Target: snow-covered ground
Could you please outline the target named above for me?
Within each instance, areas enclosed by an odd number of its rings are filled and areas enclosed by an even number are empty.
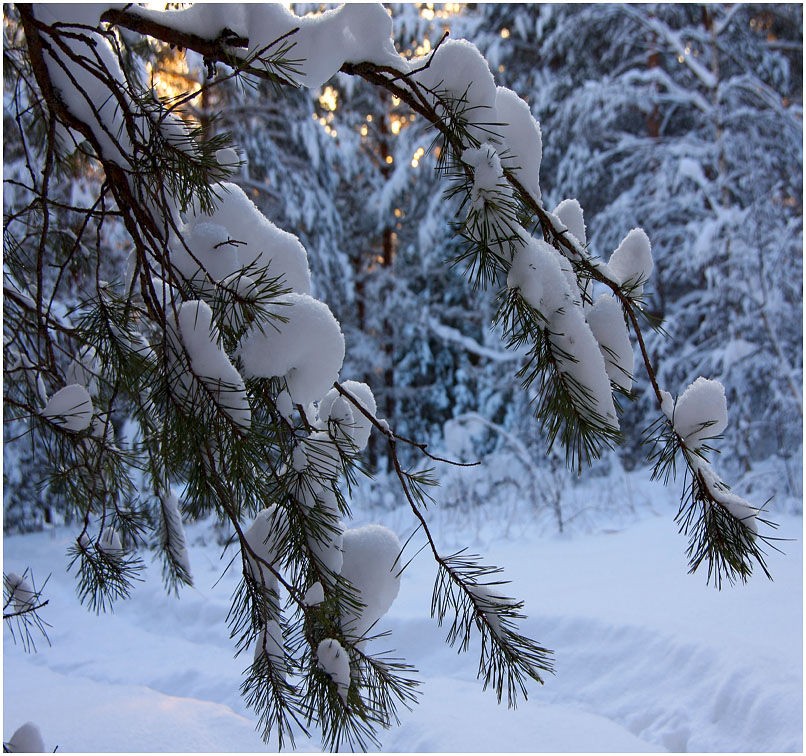
[[[513,711],[496,704],[494,695],[475,680],[477,661],[473,654],[459,655],[443,643],[445,633],[428,615],[434,567],[424,552],[405,571],[399,597],[379,628],[393,631],[386,643],[420,670],[422,698],[412,712],[402,711],[400,727],[382,734],[383,751],[523,752],[802,751],[802,518],[777,514],[785,555],[769,554],[774,583],[757,574],[748,585],[716,590],[705,585],[705,574],[687,575],[684,539],[673,524],[673,493],[645,485],[640,495],[654,497],[653,507],[621,530],[601,528],[571,537],[538,536],[526,520],[510,528],[506,539],[496,527],[464,526],[461,518],[436,516],[437,535],[449,549],[464,538],[489,561],[503,566],[513,583],[511,594],[526,599],[525,632],[556,651],[556,672]],[[36,654],[26,654],[4,632],[4,738],[27,720],[39,724],[47,748],[62,751],[204,751],[237,752],[266,750],[237,691],[247,658],[233,659],[225,621],[235,577],[229,574],[214,587],[222,571],[218,545],[197,543],[209,530],[198,526],[188,529],[196,588],[183,591],[180,600],[164,595],[159,566],[154,564],[130,601],[117,604],[115,613],[97,617],[77,605],[73,576],[65,575],[65,551],[72,534],[67,530],[4,538],[4,570],[20,572],[30,566],[39,581],[52,572],[43,617],[52,624],[50,647],[41,642]],[[398,510],[384,518],[405,538],[411,520]],[[299,750],[319,750],[318,740],[299,739]]]

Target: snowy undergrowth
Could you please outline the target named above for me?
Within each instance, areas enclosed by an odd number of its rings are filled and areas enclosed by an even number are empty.
[[[787,554],[769,556],[775,583],[756,575],[748,585],[716,591],[706,586],[704,575],[687,576],[683,539],[671,521],[676,503],[673,492],[656,485],[634,483],[635,513],[623,529],[590,525],[573,537],[539,534],[538,522],[494,504],[477,520],[432,508],[436,539],[449,550],[452,538],[481,547],[486,556],[504,565],[514,594],[526,599],[524,630],[556,650],[557,673],[514,712],[498,705],[474,678],[474,665],[444,645],[444,631],[427,617],[434,563],[422,553],[403,574],[399,597],[377,629],[393,631],[386,644],[418,666],[423,683],[421,704],[402,715],[401,727],[382,734],[383,751],[802,751],[802,518],[781,515],[781,537],[798,539],[781,545]],[[233,659],[225,619],[237,575],[231,570],[215,587],[224,563],[209,525],[188,527],[189,553],[198,588],[184,590],[179,600],[164,595],[159,564],[151,565],[131,601],[118,604],[115,614],[95,616],[76,605],[73,578],[64,573],[64,552],[72,534],[67,529],[5,538],[4,569],[30,564],[38,580],[51,573],[45,618],[53,625],[50,647],[40,642],[38,654],[27,655],[4,636],[4,738],[29,719],[41,726],[46,746],[64,751],[265,751],[236,687],[248,658]],[[380,517],[404,540],[412,524],[398,508]],[[601,495],[601,480],[577,487],[579,501]],[[355,525],[378,520],[380,512],[356,509]],[[505,538],[497,521],[505,515],[519,518]],[[298,740],[302,750],[318,749],[317,740]]]

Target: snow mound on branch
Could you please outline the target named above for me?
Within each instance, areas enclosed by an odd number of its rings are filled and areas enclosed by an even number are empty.
[[[567,260],[543,240],[531,238],[526,245],[516,252],[507,279],[508,288],[519,290],[521,296],[545,318],[550,343],[555,351],[558,370],[578,383],[582,389],[571,391],[578,400],[577,406],[593,423],[616,430],[618,426],[609,378],[604,360],[598,344],[571,289],[570,281],[578,293],[573,271],[564,270]]]
[[[33,607],[36,598],[36,594],[27,578],[19,575],[13,572],[9,572],[4,576],[9,594],[9,603],[13,602],[15,612],[21,612]]]
[[[707,440],[721,434],[728,425],[727,403],[724,386],[719,381],[698,377],[678,399],[674,409],[673,417],[674,429],[688,447],[694,449],[700,448]]]
[[[233,274],[241,267],[251,267],[249,273],[266,268],[268,276],[281,278],[283,285],[298,293],[310,293],[311,283],[306,250],[296,236],[279,228],[266,218],[238,185],[231,183],[221,183],[223,194],[212,216],[197,216],[198,218],[224,227],[233,243],[230,248],[237,253],[238,264],[228,272]]]
[[[584,221],[584,215],[582,207],[576,199],[565,199],[557,205],[553,213],[567,229],[579,242],[583,247],[586,243],[586,229]]]
[[[505,147],[502,151],[502,162],[506,168],[512,170],[514,175],[533,197],[539,201],[541,197],[539,182],[539,172],[542,159],[542,137],[539,123],[534,119],[527,103],[512,90],[498,86],[496,90],[495,102],[496,114],[495,120],[501,124],[495,128],[503,138]]]
[[[303,603],[307,606],[314,606],[323,602],[325,598],[323,586],[321,582],[317,581],[308,588],[303,598]]]
[[[264,654],[268,656],[269,661],[272,667],[284,678],[287,671],[284,654],[283,635],[280,625],[275,620],[269,620],[259,635],[256,642],[254,654],[254,660],[256,661],[261,658]]]
[[[98,548],[105,553],[111,556],[119,556],[123,551],[122,542],[120,536],[112,526],[108,526],[104,528],[98,543]]]
[[[176,327],[193,372],[209,393],[216,404],[241,429],[248,429],[251,423],[251,410],[242,377],[231,363],[225,351],[219,346],[217,329],[212,322],[212,310],[204,301],[194,300],[183,303],[180,307],[176,317]],[[187,385],[187,377],[183,380]]]
[[[746,527],[753,535],[757,535],[758,531],[757,515],[759,510],[744,499],[730,492],[727,487],[710,465],[697,458],[694,462],[695,467],[713,498]]]
[[[635,228],[630,231],[610,257],[608,264],[609,269],[618,276],[622,285],[629,284],[641,284],[635,287],[636,296],[643,292],[643,285],[650,277],[654,267],[650,241],[643,229]]]
[[[200,218],[183,226],[181,238],[174,238],[170,258],[172,264],[187,281],[203,282],[208,276],[215,282],[221,281],[236,272],[240,267],[237,249],[228,230],[224,225]]]
[[[40,731],[37,725],[32,722],[27,722],[17,729],[8,741],[3,744],[7,747],[8,752],[15,753],[44,753],[45,749],[44,742]]]
[[[339,696],[346,701],[350,683],[350,666],[348,654],[336,639],[326,638],[320,642],[317,648],[317,658],[320,666],[336,685]]]
[[[352,380],[347,380],[341,385],[359,405],[370,415],[374,418],[377,411],[377,404],[371,388],[365,383]],[[347,429],[358,451],[365,449],[373,426],[370,420],[356,407],[351,407],[353,418],[353,425]]]
[[[369,525],[361,528],[345,530],[343,540],[344,557],[341,574],[355,589],[360,600],[365,605],[358,614],[344,622],[344,631],[361,638],[388,611],[398,594],[400,585],[397,560],[401,550],[401,544],[396,534],[384,525]]]
[[[611,381],[625,392],[630,392],[634,367],[634,354],[621,308],[612,295],[603,293],[586,315],[588,324],[599,346],[605,362],[605,368]]]
[[[487,61],[473,43],[464,40],[447,40],[433,53],[429,67],[411,76],[419,83],[439,95],[455,100],[465,100],[458,108],[463,118],[467,120],[471,133],[478,137],[484,134],[486,128],[496,121],[496,86]]]
[[[496,203],[512,197],[512,190],[504,177],[501,161],[493,145],[489,143],[484,143],[478,148],[467,148],[461,155],[462,162],[474,168],[474,182],[471,191],[471,205],[475,210],[483,211],[488,203]]]
[[[199,3],[181,11],[158,11],[136,7],[131,11],[177,30],[211,40],[218,39],[226,29],[249,39],[250,53],[270,55],[280,49],[280,45],[293,45],[283,56],[299,69],[289,75],[295,82],[310,88],[318,88],[337,73],[343,64],[365,61],[393,67],[404,72],[409,71],[409,64],[394,50],[392,18],[381,4],[349,4],[321,13],[298,16],[282,4],[274,3],[227,4]],[[276,42],[287,34],[281,43]]]
[[[392,16],[381,3],[347,3],[340,7],[340,17],[344,27],[344,63],[369,62],[393,67],[404,72],[408,71],[410,67],[407,61],[399,55],[395,48],[393,39],[394,33]]]
[[[257,557],[270,565],[274,565],[281,556],[282,546],[282,539],[280,535],[281,524],[279,519],[282,513],[274,505],[258,512],[251,526],[243,534],[251,550]],[[254,580],[260,581],[261,572],[268,588],[276,588],[276,577],[270,572],[266,566],[258,562],[251,554],[247,553],[247,560]]]
[[[97,356],[96,350],[91,345],[84,345],[79,350],[76,356],[69,365],[65,375],[65,384],[70,385],[78,384],[85,386],[91,395],[97,394],[97,377],[100,373],[101,368],[101,364]]]
[[[74,432],[81,432],[90,426],[94,410],[92,401],[89,393],[83,385],[73,384],[64,387],[51,396],[41,413],[44,417],[67,430]]]
[[[168,548],[175,562],[183,568],[187,575],[191,577],[191,568],[184,527],[179,507],[179,501],[173,491],[169,491],[160,495],[160,499],[166,534]]]
[[[345,342],[339,323],[325,304],[305,294],[291,293],[275,300],[277,313],[287,318],[287,322],[276,325],[264,324],[262,329],[255,327],[245,336],[239,351],[246,375],[253,377],[285,377],[289,393],[294,403],[306,405],[325,396],[338,377],[345,355]]]
[[[100,34],[87,32],[92,47],[76,39],[65,40],[67,51],[49,45],[42,51],[53,87],[57,90],[70,113],[89,127],[100,146],[103,156],[124,167],[128,167],[132,145],[119,101],[112,95],[104,77],[96,77],[97,67],[104,67],[125,98],[127,89],[126,80],[109,40]],[[59,23],[98,26],[101,13],[111,6],[99,4],[81,4],[39,3],[32,7],[37,19],[48,25]],[[70,55],[85,57],[89,66],[76,65]]]

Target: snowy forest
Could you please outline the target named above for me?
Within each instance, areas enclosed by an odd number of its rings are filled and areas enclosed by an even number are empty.
[[[3,397],[4,751],[165,752],[293,750],[443,752],[802,752],[803,244],[802,5],[796,4],[53,4],[4,4],[4,188]]]

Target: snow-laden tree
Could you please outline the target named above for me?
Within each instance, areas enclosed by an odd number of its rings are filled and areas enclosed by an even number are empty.
[[[229,618],[234,646],[251,657],[241,688],[266,737],[293,738],[294,727],[320,726],[327,747],[369,745],[376,727],[394,724],[396,707],[416,699],[409,665],[376,651],[372,628],[393,602],[412,547],[381,526],[353,529],[342,487],[360,485],[360,455],[373,433],[385,441],[399,486],[437,567],[431,611],[462,651],[480,639],[479,678],[510,704],[552,668],[551,652],[517,631],[523,603],[507,596],[497,569],[464,552],[445,556],[428,530],[428,474],[402,466],[398,446],[410,446],[430,458],[425,444],[395,433],[367,384],[341,375],[351,344],[311,280],[307,251],[300,238],[270,221],[231,179],[242,169],[240,153],[212,128],[206,108],[228,81],[271,86],[261,96],[300,85],[317,90],[339,71],[403,104],[430,129],[435,165],[456,212],[454,261],[469,279],[470,290],[490,288],[497,296],[493,319],[508,346],[524,353],[518,376],[551,443],[560,442],[570,467],[577,470],[620,441],[620,398],[632,391],[634,337],[654,396],[658,475],[682,468],[684,493],[679,519],[689,538],[692,570],[704,562],[713,581],[747,579],[756,564],[765,570],[759,510],[730,492],[709,463],[709,441],[727,426],[727,406],[721,383],[698,377],[676,400],[661,387],[645,346],[642,295],[655,267],[647,233],[627,228],[607,261],[590,255],[581,206],[573,199],[547,210],[540,188],[542,133],[528,106],[514,91],[497,85],[485,59],[470,42],[443,38],[417,57],[400,56],[392,43],[393,21],[381,5],[347,5],[320,15],[299,17],[278,5],[199,5],[173,13],[131,6],[17,5],[8,10],[5,25],[6,118],[21,146],[4,212],[4,397],[7,421],[42,447],[49,495],[80,524],[69,557],[81,599],[98,611],[127,596],[143,567],[137,547],[153,539],[164,559],[166,583],[174,588],[193,581],[182,521],[212,513],[233,528],[242,575]],[[147,38],[200,55],[207,74],[204,84],[169,100],[158,96],[142,53]],[[8,617],[35,615],[39,594],[7,576],[4,606],[28,602]],[[61,178],[81,166],[94,174],[91,196],[62,197]],[[284,156],[296,143],[280,134],[281,103],[274,112],[276,136],[260,143]],[[179,116],[201,106],[197,129]],[[125,237],[126,264],[112,248]],[[72,280],[70,267],[79,260],[86,272]],[[302,201],[309,197],[304,178],[297,180]],[[269,180],[272,163],[258,146]]]
[[[799,467],[802,369],[802,7],[795,5],[688,5],[506,6],[491,9],[487,27],[495,34],[505,28],[507,41],[495,40],[508,79],[519,92],[528,93],[544,127],[555,136],[545,147],[545,189],[552,197],[576,196],[584,206],[592,247],[602,253],[618,244],[621,222],[650,229],[656,267],[646,309],[663,321],[664,333],[647,333],[647,350],[659,360],[659,380],[668,385],[685,386],[702,373],[723,381],[731,407],[731,425],[722,449],[732,475],[745,475],[753,463],[778,454],[778,481],[765,481],[778,492],[798,496],[800,475],[784,475],[788,460]],[[645,385],[629,420],[640,425],[655,398]],[[639,458],[634,442],[627,442],[628,458]],[[527,42],[537,33],[542,45],[530,50]],[[747,475],[746,489],[755,485]]]

